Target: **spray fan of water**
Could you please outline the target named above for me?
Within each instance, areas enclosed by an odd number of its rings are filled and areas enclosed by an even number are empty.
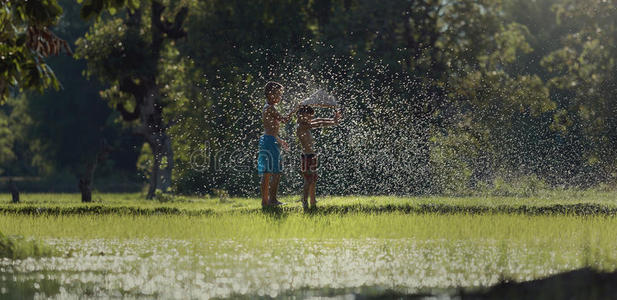
[[[318,192],[324,194],[406,194],[427,192],[429,175],[427,144],[432,121],[427,113],[419,113],[427,103],[437,101],[429,91],[430,85],[419,80],[390,72],[385,65],[373,60],[360,61],[349,58],[329,57],[320,64],[288,54],[266,70],[235,74],[237,80],[202,89],[198,98],[192,99],[180,117],[183,121],[173,132],[174,141],[187,156],[177,164],[176,181],[180,187],[199,192],[208,192],[214,189],[221,189],[237,195],[257,195],[259,176],[256,171],[257,144],[262,131],[261,110],[265,100],[263,86],[270,80],[280,82],[285,88],[282,102],[277,109],[284,115],[302,101],[325,102],[331,106],[335,103],[343,110],[343,119],[339,126],[314,130],[313,134],[320,157]],[[281,193],[297,193],[303,184],[299,172],[299,157],[301,152],[295,134],[296,120],[292,121],[281,126],[280,136],[290,144],[290,151],[283,153],[284,173],[280,189]],[[332,108],[317,108],[316,117],[332,117]],[[247,65],[248,69],[262,64],[259,59]],[[268,53],[256,51],[266,57]]]

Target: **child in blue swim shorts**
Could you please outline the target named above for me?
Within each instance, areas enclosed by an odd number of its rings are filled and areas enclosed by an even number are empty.
[[[298,107],[294,108],[294,110],[284,117],[276,110],[275,105],[281,101],[283,90],[283,86],[275,82],[268,82],[265,87],[266,102],[262,112],[262,118],[264,126],[264,133],[260,138],[259,143],[258,166],[258,172],[262,177],[261,186],[262,207],[285,204],[277,200],[277,195],[282,167],[280,148],[288,149],[288,144],[279,137],[279,133],[280,123],[286,123],[291,119]]]

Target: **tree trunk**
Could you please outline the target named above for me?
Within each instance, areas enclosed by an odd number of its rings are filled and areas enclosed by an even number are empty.
[[[8,183],[8,187],[10,192],[12,196],[12,203],[19,203],[20,201],[19,196],[19,192],[16,185],[13,181],[12,178],[10,178]]]
[[[149,182],[150,180],[148,192],[146,199],[153,199],[156,191],[159,180],[160,170],[161,158],[160,147],[156,145],[150,145],[153,153],[153,163],[152,167]]]
[[[172,180],[173,158],[173,151],[171,145],[171,139],[164,133],[163,144],[163,149],[162,158],[166,158],[165,166],[160,172],[158,185],[161,190],[165,192],[169,190],[172,184]]]
[[[153,157],[153,163],[150,176],[148,192],[146,198],[153,199],[157,189],[160,189],[166,193],[171,185],[171,174],[173,166],[173,154],[171,144],[171,140],[166,131],[170,125],[163,122],[163,107],[158,104],[159,98],[159,89],[155,82],[154,78],[151,79],[153,83],[149,85],[139,108],[139,117],[142,123],[140,132],[145,138],[151,149]],[[165,167],[161,169],[161,165],[165,159]]]
[[[139,120],[141,124],[136,130],[138,134],[143,136],[150,147],[153,155],[153,163],[150,176],[148,192],[146,198],[152,200],[158,187],[165,192],[172,186],[173,154],[170,137],[165,133],[172,124],[163,124],[163,107],[167,105],[160,94],[160,89],[157,83],[158,72],[161,59],[160,53],[164,46],[164,40],[177,40],[186,36],[186,32],[182,27],[188,13],[188,7],[183,7],[175,13],[173,21],[169,21],[163,14],[166,7],[160,0],[152,0],[150,8],[150,44],[148,48],[150,53],[144,57],[142,52],[132,52],[128,54],[139,53],[135,58],[141,61],[140,65],[153,70],[147,74],[135,77],[128,76],[119,80],[119,89],[126,93],[133,94],[136,104],[132,112],[126,110],[124,103],[117,104],[116,109],[121,113],[124,120],[128,122]],[[126,24],[129,28],[141,30],[141,8],[129,13],[130,19]],[[161,169],[162,158],[166,158],[165,167]],[[148,43],[144,40],[144,44]]]
[[[108,153],[112,151],[112,148],[107,144],[106,140],[102,139],[100,143],[100,148],[98,152],[92,162],[88,163],[84,172],[79,179],[78,186],[81,193],[81,202],[86,203],[92,202],[92,184],[95,172],[97,165],[106,159]]]
[[[92,183],[95,166],[93,164],[89,164],[84,173],[79,180],[78,186],[81,193],[81,201],[84,203],[88,203],[92,202],[92,189],[91,185]]]
[[[148,193],[146,198],[151,200],[155,196],[156,190],[159,189],[163,192],[167,192],[171,186],[172,182],[173,156],[173,151],[171,145],[171,140],[164,130],[156,136],[159,138],[149,138],[149,144],[152,150],[153,158],[153,163],[150,176]],[[161,168],[162,163],[165,158],[165,167]]]

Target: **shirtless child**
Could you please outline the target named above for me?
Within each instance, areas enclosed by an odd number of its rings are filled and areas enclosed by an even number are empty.
[[[258,166],[258,173],[262,175],[261,186],[262,207],[273,205],[280,205],[285,204],[277,200],[278,185],[279,185],[282,166],[280,156],[280,146],[287,150],[289,145],[279,137],[279,128],[281,122],[285,123],[290,120],[297,108],[284,117],[276,110],[275,105],[281,101],[283,90],[283,86],[275,82],[268,82],[265,87],[266,102],[262,112],[262,118],[264,126],[264,133],[260,138],[259,143]]]
[[[317,155],[314,150],[313,146],[314,142],[313,138],[311,134],[311,129],[336,125],[340,122],[341,113],[336,110],[334,118],[330,119],[324,118],[314,118],[314,110],[311,106],[303,105],[297,110],[298,121],[298,125],[296,133],[301,145],[303,153],[301,157],[301,172],[304,178],[304,186],[302,198],[302,203],[304,208],[307,209],[308,207],[307,199],[310,194],[310,203],[311,207],[316,207],[315,192],[316,194],[317,166]]]

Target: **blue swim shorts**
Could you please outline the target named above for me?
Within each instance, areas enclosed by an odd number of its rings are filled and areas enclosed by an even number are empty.
[[[280,157],[280,147],[275,137],[271,135],[262,135],[260,138],[259,143],[258,164],[257,168],[260,175],[266,173],[281,173],[282,165]]]

